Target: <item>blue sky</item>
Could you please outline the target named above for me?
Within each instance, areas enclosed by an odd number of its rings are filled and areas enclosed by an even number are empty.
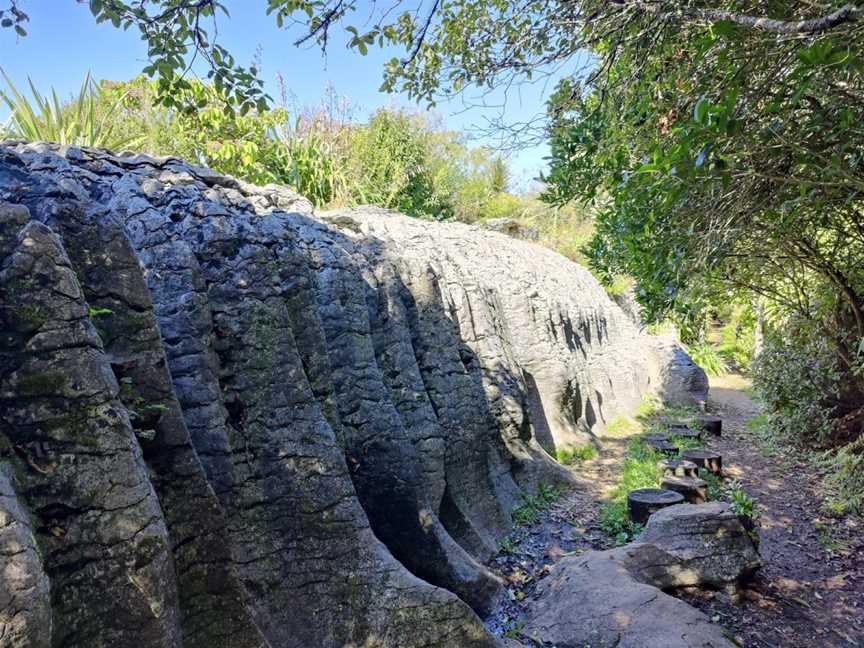
[[[27,37],[18,38],[9,30],[0,30],[0,64],[20,89],[29,75],[41,91],[53,86],[62,97],[75,93],[88,70],[97,79],[121,80],[131,78],[145,65],[146,51],[136,31],[123,32],[108,24],[96,25],[86,5],[72,0],[25,0],[21,5],[30,18]],[[348,50],[335,39],[325,58],[316,47],[301,49],[293,46],[294,34],[278,29],[272,17],[266,15],[264,0],[229,0],[230,19],[220,18],[219,38],[245,66],[259,53],[266,89],[274,98],[278,98],[277,74],[281,74],[300,105],[314,105],[323,97],[328,84],[355,104],[361,119],[379,106],[412,106],[406,96],[378,93],[383,65],[394,53],[371,49],[366,58]],[[483,99],[488,107],[476,107],[482,100],[477,95],[439,105],[435,109],[449,128],[467,131],[480,143],[496,145],[497,139],[481,132],[488,120],[503,116],[508,123],[522,122],[542,112],[545,100],[560,74],[553,74],[549,79],[511,90],[505,97],[503,92],[495,92]],[[526,189],[544,166],[545,145],[535,145],[511,154],[515,188]],[[0,118],[5,118],[9,111],[0,111]]]

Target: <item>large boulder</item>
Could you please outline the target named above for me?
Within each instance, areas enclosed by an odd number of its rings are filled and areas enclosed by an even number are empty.
[[[707,617],[696,609],[650,585],[640,582],[611,552],[591,552],[582,556],[564,558],[538,587],[537,599],[528,608],[529,621],[522,630],[524,634],[559,648],[684,648],[733,648],[734,644],[727,639],[722,628],[711,623]]]
[[[706,504],[682,504],[663,509],[652,515],[638,541],[618,550],[625,555],[622,559],[642,580],[662,589],[700,585],[715,587],[725,587],[749,577],[762,565],[756,547],[747,531],[726,502],[713,502]]]
[[[682,504],[666,508],[653,514],[639,540],[620,548],[569,557],[559,562],[538,589],[536,598],[529,607],[529,621],[524,630],[526,634],[562,648],[588,646],[608,646],[640,648],[731,648],[734,644],[726,638],[723,629],[710,623],[705,615],[662,591],[687,586],[729,587],[750,576],[761,565],[752,540],[727,504],[718,503],[700,505]]]
[[[673,375],[667,348],[639,332],[586,270],[543,248],[477,227],[426,222],[371,208],[315,214],[307,200],[279,186],[257,187],[172,158],[118,156],[99,150],[10,142],[0,145],[0,480],[0,547],[19,546],[0,598],[0,626],[15,646],[102,647],[130,643],[171,647],[420,646],[494,646],[478,617],[494,606],[502,584],[483,564],[512,526],[511,511],[524,491],[573,478],[546,454],[559,446],[582,443]]]

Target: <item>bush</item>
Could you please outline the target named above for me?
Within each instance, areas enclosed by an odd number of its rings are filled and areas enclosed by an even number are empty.
[[[753,363],[753,384],[759,398],[764,404],[768,414],[770,426],[783,438],[789,441],[804,441],[819,444],[823,444],[829,441],[833,428],[832,421],[833,415],[830,397],[839,393],[839,372],[828,341],[815,336],[782,337],[775,334],[768,339],[762,352]]]
[[[749,372],[755,349],[756,316],[753,307],[749,304],[734,304],[723,309],[720,314],[720,319],[725,322],[720,331],[720,343],[717,349],[718,353],[731,365],[742,372]]]
[[[705,342],[688,345],[688,352],[695,363],[704,369],[709,376],[721,376],[728,373],[728,367],[723,357],[713,346]]]
[[[28,78],[32,101],[21,94],[4,71],[3,74],[7,91],[0,90],[0,97],[11,112],[8,126],[0,129],[0,138],[11,138],[29,141],[47,141],[67,145],[102,147],[120,150],[137,146],[144,140],[139,134],[127,134],[117,128],[123,96],[109,98],[104,96],[99,85],[93,81],[89,74],[85,77],[77,97],[62,103],[52,88],[50,97],[42,95]]]
[[[864,437],[860,437],[855,441],[829,455],[829,466],[833,471],[827,478],[827,483],[838,491],[834,504],[838,509],[850,510],[860,514],[864,513]]]
[[[617,545],[622,545],[634,539],[641,533],[642,529],[641,525],[630,520],[625,502],[615,501],[605,505],[601,510],[600,519],[600,526],[602,531],[614,539]]]

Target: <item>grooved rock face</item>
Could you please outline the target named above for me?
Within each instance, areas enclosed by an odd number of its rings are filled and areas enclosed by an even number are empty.
[[[7,143],[0,145],[0,548],[0,636],[13,646],[108,647],[134,640],[141,645],[220,648],[339,646],[494,646],[478,617],[494,605],[501,583],[483,565],[512,524],[509,514],[522,491],[569,478],[544,450],[588,441],[592,432],[636,404],[644,393],[673,387],[681,400],[705,398],[678,375],[671,349],[641,335],[586,271],[543,248],[469,226],[434,224],[372,209],[315,214],[306,200],[278,186],[256,187],[171,158],[120,157],[96,150]]]

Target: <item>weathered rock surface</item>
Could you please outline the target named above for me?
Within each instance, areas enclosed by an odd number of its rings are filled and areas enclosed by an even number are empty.
[[[129,643],[165,647],[494,646],[478,617],[496,601],[500,581],[482,565],[512,525],[510,514],[522,491],[569,478],[545,451],[583,441],[651,390],[681,401],[705,399],[691,366],[681,375],[680,350],[641,334],[585,270],[542,248],[474,227],[426,223],[371,208],[315,215],[307,201],[279,186],[256,187],[174,159],[114,156],[102,151],[7,143],[0,146],[0,636],[12,646],[105,647]]]
[[[653,514],[638,541],[616,549],[568,557],[559,562],[538,589],[538,596],[529,609],[530,619],[523,632],[561,648],[589,646],[644,648],[730,648],[735,645],[725,637],[722,628],[709,622],[705,615],[661,590],[694,585],[725,587],[749,576],[759,567],[760,561],[750,538],[727,504],[720,502],[701,505],[682,504],[663,509]]]
[[[638,541],[622,548],[635,571],[648,582],[662,589],[695,585],[722,587],[749,576],[758,569],[761,564],[756,548],[737,516],[725,502],[712,502],[707,504],[683,504],[663,509],[652,515]]]
[[[731,648],[735,645],[724,636],[722,628],[711,623],[703,613],[655,587],[641,582],[631,574],[627,567],[607,552],[591,552],[585,556],[563,559],[542,583],[537,602],[530,609],[530,620],[522,632],[559,648],[714,648]]]

